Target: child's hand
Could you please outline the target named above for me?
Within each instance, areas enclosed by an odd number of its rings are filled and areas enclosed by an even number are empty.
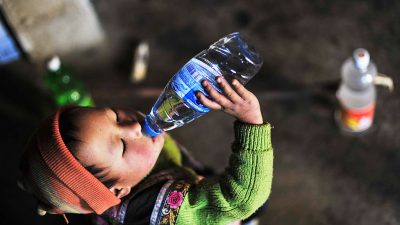
[[[244,123],[255,124],[262,124],[263,120],[260,108],[259,102],[256,96],[245,88],[238,80],[234,79],[232,83],[233,88],[229,85],[227,81],[221,76],[217,78],[217,82],[220,86],[223,93],[219,93],[208,81],[204,80],[202,84],[206,91],[210,96],[212,100],[208,98],[200,92],[197,93],[197,96],[201,103],[205,106],[215,110],[221,110],[232,116],[236,117],[240,121]]]

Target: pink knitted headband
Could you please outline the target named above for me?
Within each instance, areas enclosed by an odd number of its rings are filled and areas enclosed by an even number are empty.
[[[31,173],[34,183],[36,183],[37,189],[41,190],[41,194],[45,199],[49,199],[50,203],[55,205],[66,204],[67,206],[79,212],[81,208],[101,214],[109,208],[119,203],[120,199],[115,196],[110,190],[82,166],[71,153],[65,144],[61,136],[59,128],[59,120],[61,113],[67,109],[63,108],[56,112],[53,116],[48,119],[38,131],[36,137],[37,148],[39,155],[42,160],[38,160],[41,165],[44,161],[44,165],[34,166],[30,166],[36,173]]]

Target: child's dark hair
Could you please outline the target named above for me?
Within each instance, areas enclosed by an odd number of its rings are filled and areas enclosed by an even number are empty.
[[[77,119],[76,119],[79,108],[72,108],[68,109],[61,114],[59,122],[59,129],[63,140],[65,144],[72,154],[75,155],[75,151],[77,147],[81,141],[76,134],[79,132],[79,127],[77,123]],[[100,168],[94,165],[84,166],[86,170],[87,170],[92,174],[108,188],[110,188],[116,184],[117,180],[116,178],[106,178],[106,173],[104,173],[105,168]],[[80,160],[75,157],[78,161]]]

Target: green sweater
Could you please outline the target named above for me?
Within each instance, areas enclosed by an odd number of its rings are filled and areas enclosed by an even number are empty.
[[[235,140],[232,146],[232,153],[229,161],[229,165],[225,170],[223,174],[216,179],[205,179],[195,185],[192,185],[181,206],[177,219],[176,224],[200,224],[225,225],[231,222],[244,219],[248,217],[258,209],[270,196],[273,172],[273,152],[270,139],[270,132],[271,128],[270,124],[256,125],[245,124],[236,121],[234,125],[235,135]],[[157,169],[166,166],[166,161],[172,161],[176,164],[180,165],[180,158],[171,147],[173,144],[171,140],[166,140],[164,150],[159,161],[156,165]]]

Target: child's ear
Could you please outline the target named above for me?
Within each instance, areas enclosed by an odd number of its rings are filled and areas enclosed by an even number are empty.
[[[131,187],[113,187],[109,189],[111,190],[109,191],[113,192],[116,197],[121,198],[129,194],[131,190]]]

